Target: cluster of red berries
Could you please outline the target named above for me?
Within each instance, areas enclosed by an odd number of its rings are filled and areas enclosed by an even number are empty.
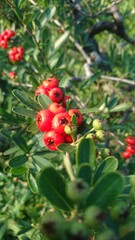
[[[8,58],[9,56],[10,61],[14,62],[21,61],[23,58],[24,52],[24,48],[21,46],[17,46],[19,47],[14,47],[10,49],[8,53]],[[14,35],[15,37],[15,32],[9,29],[7,29],[3,31],[0,35],[0,46],[1,48],[6,49],[8,46],[8,42]]]
[[[15,32],[9,29],[7,29],[3,31],[0,35],[0,47],[4,49],[6,49],[8,46],[8,42],[15,34]]]
[[[9,56],[10,61],[14,62],[19,61],[21,61],[23,57],[24,53],[24,48],[21,46],[17,47],[14,47],[10,49],[8,54]]]
[[[63,90],[59,87],[59,83],[58,79],[54,78],[49,78],[45,80],[44,80],[42,84],[38,87],[35,93],[36,95],[45,94],[52,100],[52,102],[49,106],[48,109],[43,109],[39,111],[36,117],[36,124],[40,131],[45,132],[44,136],[43,137],[44,142],[47,148],[51,150],[57,150],[58,145],[64,143],[71,143],[73,142],[72,133],[76,131],[78,126],[79,127],[82,123],[83,121],[83,117],[79,110],[75,109],[76,108],[67,110],[66,107],[66,101],[71,97],[64,95],[64,94]],[[74,114],[76,117],[77,125],[76,127],[73,123],[72,125],[72,118]]]
[[[125,150],[122,154],[122,157],[126,159],[131,158],[134,153],[135,155],[135,137],[131,136],[128,136],[126,139],[126,141],[127,145]]]

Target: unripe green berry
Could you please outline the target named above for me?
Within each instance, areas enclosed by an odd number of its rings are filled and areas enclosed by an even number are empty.
[[[101,154],[101,158],[104,159],[109,156],[110,156],[110,149],[108,148],[104,148],[103,150],[102,148]]]
[[[97,131],[98,130],[102,130],[103,126],[102,125],[102,121],[98,119],[93,120],[93,124],[92,122],[93,128]]]
[[[71,238],[72,240],[74,239],[78,240],[76,239],[87,240],[89,237],[89,232],[87,228],[84,223],[80,222],[81,223],[77,222],[70,222],[70,224],[68,224],[68,228],[66,232],[67,238],[65,238],[70,240]]]
[[[71,135],[77,131],[77,127],[73,124],[69,124],[65,126],[64,131],[66,134]]]
[[[102,232],[97,236],[96,240],[118,240],[115,234],[112,230],[108,229],[109,230],[106,230]]]
[[[110,214],[113,219],[117,219],[121,220],[119,219],[123,220],[127,218],[128,214],[128,207],[126,203],[122,201],[119,202],[114,206],[110,209]]]
[[[67,194],[69,198],[73,201],[81,201],[85,199],[87,197],[89,189],[89,185],[85,182],[84,183],[83,179],[77,179],[75,180],[70,182],[67,187]]]
[[[101,142],[103,142],[105,139],[105,134],[102,130],[98,130],[96,133],[96,138]]]
[[[102,222],[104,218],[104,214],[102,210],[97,206],[89,206],[91,207],[87,208],[84,214],[85,219],[85,223],[90,227],[93,226],[93,227],[97,225],[97,223],[98,225],[101,220]]]

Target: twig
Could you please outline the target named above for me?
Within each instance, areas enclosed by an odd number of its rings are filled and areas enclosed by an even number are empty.
[[[103,13],[109,9],[116,4],[117,4],[123,1],[124,0],[117,0],[115,1],[110,5],[104,8],[104,9],[99,11],[94,14],[91,14],[81,9],[81,7],[79,7],[79,8],[74,5],[74,4],[70,2],[69,4],[75,9],[79,12],[86,17],[91,18],[97,17],[99,15]]]
[[[116,77],[107,76],[101,75],[100,78],[114,81],[119,82],[128,83],[126,84],[134,85],[135,87],[135,80],[132,81],[127,79],[124,79]]]
[[[66,152],[64,156],[64,165],[69,176],[71,180],[75,180],[75,175],[74,177],[72,166],[70,161],[70,157],[68,152]]]

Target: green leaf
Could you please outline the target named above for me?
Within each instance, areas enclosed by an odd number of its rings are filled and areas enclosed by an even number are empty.
[[[42,28],[43,27],[44,27],[54,15],[56,10],[56,7],[54,6],[49,6],[49,7],[45,9],[43,13],[39,16],[38,20],[40,23]]]
[[[17,176],[24,175],[27,171],[28,169],[24,166],[19,166],[21,167],[12,168],[11,171],[12,174]]]
[[[15,107],[11,110],[14,112],[20,115],[29,117],[34,118],[36,117],[36,113],[33,111],[29,109],[28,111],[26,108],[22,107]]]
[[[80,166],[77,176],[79,178],[81,178],[90,185],[91,184],[91,180],[92,174],[91,168],[89,164],[81,164],[81,168]]]
[[[48,167],[49,166],[53,166],[50,161],[46,160],[45,157],[37,155],[33,155],[33,159],[36,164],[41,168]]]
[[[94,167],[95,161],[95,145],[93,139],[89,139],[83,138],[78,144],[76,154],[76,159],[77,165],[80,165],[85,163],[89,163],[92,169]]]
[[[92,108],[80,109],[80,111],[82,114],[89,113],[93,113],[98,111],[99,109],[96,107],[94,107]]]
[[[39,191],[51,202],[51,204],[58,208],[68,211],[72,208],[72,205],[66,194],[66,186],[64,181],[62,177],[58,171],[51,167],[47,167],[49,168],[45,168],[41,173],[39,177],[38,183],[39,187]]]
[[[110,112],[115,112],[124,111],[130,108],[131,107],[131,103],[122,103],[118,105],[111,109]]]
[[[24,92],[17,89],[14,89],[16,90],[12,90],[14,91],[12,92],[15,97],[26,106],[33,110],[38,111],[41,109],[38,103],[32,99],[28,97],[28,95]]]
[[[48,106],[53,102],[51,100],[47,95],[43,94],[41,96],[40,94],[37,98],[38,102],[43,109],[48,109]]]
[[[15,147],[10,148],[3,153],[5,156],[9,155],[18,151],[18,146],[13,146]]]
[[[32,174],[33,173],[29,172],[27,177],[28,183],[30,188],[33,193],[38,193],[38,186],[36,180]]]
[[[70,153],[74,151],[75,151],[75,146],[72,145],[68,143],[63,143],[65,144],[60,144],[57,148],[58,150]]]
[[[13,134],[12,137],[13,140],[17,145],[23,152],[27,153],[29,149],[25,140],[24,139],[24,138],[17,134]]]
[[[114,203],[114,202],[120,194],[122,191],[124,187],[124,180],[122,175],[118,173],[112,172],[102,176],[96,183],[95,185],[89,194],[86,203],[86,208],[91,205],[95,205],[105,208],[108,206],[109,206]]]
[[[117,169],[118,165],[118,161],[115,157],[111,156],[110,156],[106,158],[105,159],[98,167],[96,171],[94,177],[93,182],[95,185],[95,182],[99,179],[102,174],[115,171]]]
[[[35,132],[39,131],[38,127],[36,126],[36,122],[33,122],[32,124],[28,126],[26,130],[29,132],[35,133]]]
[[[68,38],[69,36],[70,31],[69,33],[69,31],[65,31],[61,37],[57,40],[55,42],[54,47],[54,51],[58,51],[64,44]]]
[[[25,164],[28,160],[27,156],[25,155],[21,155],[16,157],[15,157],[9,161],[9,166],[12,168],[16,168],[21,166]]]

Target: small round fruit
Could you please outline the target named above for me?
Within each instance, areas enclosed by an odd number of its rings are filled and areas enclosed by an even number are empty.
[[[41,130],[39,131],[45,132],[51,130],[52,126],[52,120],[54,116],[54,115],[51,111],[44,109],[43,109],[39,111],[36,117],[36,123],[37,127]]]
[[[73,134],[73,133],[77,132],[77,128],[74,124],[70,123],[71,124],[66,125],[64,129],[65,133],[69,135]]]
[[[42,84],[38,86],[35,92],[36,97],[38,95],[44,94],[48,95],[48,91],[44,86],[43,84]]]
[[[50,104],[48,108],[51,112],[55,114],[55,115],[59,113],[63,113],[66,112],[65,108],[64,108],[56,102],[54,102]]]
[[[135,146],[133,145],[130,145],[126,146],[126,151],[131,152],[129,153],[135,154]]]
[[[51,151],[57,150],[58,145],[64,143],[65,141],[63,136],[58,133],[54,130],[50,130],[52,131],[47,131],[49,132],[45,133],[43,139],[45,144],[48,149],[53,150]]]
[[[111,152],[110,154],[110,149],[108,148],[104,148],[103,150],[102,148],[101,154],[101,158],[104,159],[109,156],[110,156]]]
[[[122,157],[126,159],[131,158],[132,154],[132,153],[128,151],[124,151],[121,155],[122,155]]]
[[[126,138],[126,142],[130,145],[135,145],[135,137],[131,136],[129,136]]]
[[[72,97],[68,96],[64,96],[63,100],[62,101],[62,107],[66,108],[66,102]]]
[[[97,131],[98,130],[102,130],[103,126],[102,125],[102,121],[98,119],[94,119],[92,124],[94,129]]]
[[[52,121],[52,128],[56,130],[57,132],[61,134],[65,134],[65,133],[64,129],[66,125],[70,124],[71,120],[71,118],[68,114],[67,112],[63,113],[59,113],[55,115]]]
[[[54,102],[60,103],[62,101],[64,94],[61,88],[57,87],[54,87],[56,88],[52,88],[49,92],[49,95],[50,99]]]
[[[102,221],[103,221],[104,217],[105,217],[103,211],[97,206],[93,206],[95,205],[88,207],[85,212],[84,214],[85,222],[87,225],[91,227],[92,226],[94,226],[98,224]]]
[[[81,125],[83,121],[83,117],[80,111],[76,109],[70,109],[68,112],[68,113],[71,117],[75,114],[76,115],[77,125],[80,126]]]
[[[45,80],[44,80],[42,84],[43,84],[45,88],[47,88],[51,89],[57,87],[58,87],[59,83],[58,79],[54,78],[49,78]]]
[[[66,134],[62,135],[64,136],[65,143],[72,143],[73,141],[73,139],[71,135]]]
[[[105,139],[105,133],[101,130],[97,130],[96,133],[96,138],[101,142],[103,142]]]
[[[85,180],[81,179],[76,179],[76,180],[69,182],[69,183],[66,190],[68,197],[73,201],[80,201],[84,200],[87,196],[88,195],[89,187],[87,183],[83,181]]]

